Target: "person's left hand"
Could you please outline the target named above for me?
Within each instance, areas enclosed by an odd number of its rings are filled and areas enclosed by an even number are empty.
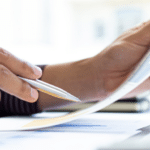
[[[95,72],[97,75],[97,79],[100,79],[102,83],[103,87],[101,87],[105,92],[110,94],[118,87],[122,84],[131,73],[135,67],[136,65],[146,53],[149,49],[150,45],[150,21],[148,21],[124,33],[109,46],[103,51],[93,58],[93,63],[95,68]],[[130,96],[134,96],[149,89],[150,89],[150,83],[148,78],[144,83],[143,83],[137,88],[129,94],[127,95]]]

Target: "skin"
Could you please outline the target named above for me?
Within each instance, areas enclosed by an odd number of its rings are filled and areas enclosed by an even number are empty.
[[[46,82],[57,86],[69,92],[82,100],[82,102],[97,101],[103,100],[115,91],[127,78],[131,74],[133,70],[141,59],[146,53],[149,49],[150,43],[150,21],[147,21],[136,27],[129,30],[125,32],[115,40],[112,44],[107,47],[100,53],[96,56],[75,62],[65,63],[67,64],[51,65],[47,65],[44,70],[41,79]],[[28,84],[21,80],[15,75],[19,75],[31,79],[36,79],[40,77],[41,73],[40,71],[35,74],[35,66],[32,66],[27,63],[20,60],[6,51],[0,48],[0,76],[2,79],[0,82],[0,88],[7,92],[16,96],[24,100],[29,102],[33,102],[37,100],[38,96],[33,99],[31,96],[31,88]],[[56,109],[65,105],[70,105],[74,103],[50,96],[39,91],[38,105],[41,110],[45,110]],[[150,89],[150,83],[149,78],[145,81],[135,89],[129,93],[124,97],[132,97],[137,95]]]
[[[16,57],[7,51],[2,48],[0,48],[0,85],[0,89],[23,100],[31,103],[37,101],[38,97],[38,91],[30,86],[30,85],[19,78],[16,76],[20,76],[32,79],[39,79],[37,78],[41,77],[42,73],[41,69],[27,62],[21,60]],[[1,92],[0,94],[1,96]]]
[[[46,82],[50,83],[64,89],[82,100],[82,102],[94,101],[103,100],[107,97],[119,87],[127,78],[131,74],[133,70],[144,55],[145,55],[149,48],[150,44],[150,21],[147,21],[138,26],[131,29],[125,32],[115,40],[112,44],[105,48],[102,52],[95,56],[90,58],[85,59],[80,61],[63,64],[57,65],[47,65],[43,73],[42,80]],[[43,110],[56,109],[65,105],[74,104],[71,102],[52,97],[43,93],[40,93],[39,100],[39,108]],[[145,81],[135,89],[126,95],[124,98],[131,97],[135,96],[150,89],[150,83],[149,78]]]

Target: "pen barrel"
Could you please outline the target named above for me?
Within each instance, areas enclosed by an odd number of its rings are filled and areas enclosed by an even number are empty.
[[[26,78],[18,77],[20,78],[27,82],[32,86],[38,90],[48,94],[53,93],[51,94],[55,94],[55,97],[57,94],[57,97],[64,97],[65,99],[66,95],[66,94],[62,92],[57,90],[58,89],[52,88],[51,88],[43,84],[38,84],[37,86],[36,80],[24,79]]]
[[[72,95],[66,91],[56,87],[53,85],[51,85],[47,83],[37,80],[33,80],[24,78],[22,77],[18,77],[25,81],[38,90],[45,93],[58,98],[72,101],[76,102],[80,102],[80,100],[76,97]]]

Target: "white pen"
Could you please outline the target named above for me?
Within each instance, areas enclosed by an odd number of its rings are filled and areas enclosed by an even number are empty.
[[[19,76],[19,78],[25,81],[34,87],[38,90],[42,92],[46,93],[52,96],[62,99],[75,102],[80,102],[80,99],[71,94],[64,90],[55,86],[39,80],[33,80],[25,78]]]

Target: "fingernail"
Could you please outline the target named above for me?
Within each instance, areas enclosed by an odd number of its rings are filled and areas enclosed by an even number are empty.
[[[42,75],[42,71],[41,68],[40,68],[36,66],[35,65],[34,71],[35,75],[41,76]]]
[[[32,88],[31,89],[31,97],[35,99],[36,101],[38,98],[38,94],[37,90],[36,90]]]

